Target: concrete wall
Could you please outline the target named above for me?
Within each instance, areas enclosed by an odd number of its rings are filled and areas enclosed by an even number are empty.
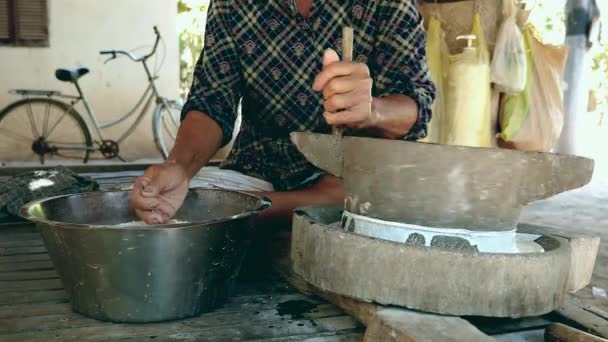
[[[104,65],[105,58],[98,54],[99,50],[118,49],[128,50],[143,47],[135,53],[149,52],[154,41],[153,25],[157,25],[165,41],[166,51],[160,45],[158,59],[166,52],[165,62],[160,73],[159,89],[164,96],[175,98],[179,93],[179,56],[176,25],[177,7],[175,0],[49,0],[49,21],[50,47],[43,48],[0,47],[0,108],[18,98],[7,93],[10,88],[49,88],[68,93],[76,92],[70,84],[59,82],[54,78],[54,69],[61,67],[89,67],[92,73],[82,77],[80,84],[101,121],[108,121],[129,110],[146,87],[145,73],[139,64],[132,63],[125,57]],[[152,131],[152,117],[151,111],[136,131],[122,146],[124,158],[131,159],[160,157],[154,146]],[[128,125],[124,123],[115,128],[106,130],[106,138],[116,139]],[[84,108],[80,106],[78,110],[85,116]]]

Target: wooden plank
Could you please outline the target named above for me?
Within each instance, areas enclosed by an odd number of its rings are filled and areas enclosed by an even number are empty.
[[[10,222],[6,223],[4,222],[0,224],[0,231],[2,235],[8,237],[8,238],[13,237],[16,235],[27,233],[39,233],[35,225],[27,221],[21,221],[19,222]]]
[[[600,246],[600,237],[595,235],[585,234],[561,230],[556,228],[523,224],[518,227],[519,232],[532,234],[551,235],[562,237],[568,240],[571,248],[571,252],[570,271],[568,279],[568,291],[575,292],[585,287],[591,283],[593,273]]]
[[[604,338],[608,338],[608,314],[597,314],[602,311],[591,306],[582,304],[580,300],[573,298],[569,298],[563,306],[555,312],[570,321],[575,323],[585,328],[587,332],[600,336]]]
[[[496,340],[482,333],[473,326],[464,320],[458,317],[436,315],[395,308],[384,308],[378,310],[375,318],[367,328],[364,338],[364,341],[449,341],[494,341]]]
[[[28,223],[24,225],[10,224],[0,224],[0,233],[2,237],[1,241],[29,240],[32,239],[43,239],[39,232],[35,231],[36,232],[31,232],[26,229],[32,225]],[[10,228],[13,228],[19,230],[15,232],[6,231]]]
[[[54,279],[59,278],[58,273],[54,270],[44,270],[42,271],[26,271],[4,272],[0,272],[0,281],[12,281],[33,280]]]
[[[599,337],[579,330],[559,323],[554,323],[549,326],[545,331],[544,337],[546,342],[562,342],[566,341],[587,342],[608,342],[608,340]]]
[[[76,313],[69,312],[62,314],[26,317],[10,318],[0,320],[0,326],[6,327],[1,330],[0,334],[8,334],[25,332],[44,331],[62,329],[70,329],[76,327],[82,327],[97,326],[103,324],[113,324],[92,319]],[[237,325],[242,322],[265,321],[263,322],[286,323],[292,322],[296,319],[289,317],[280,316],[275,308],[277,303],[272,303],[275,305],[268,305],[264,308],[259,307],[255,308],[228,308],[225,310],[218,310],[198,317],[202,322],[192,319],[192,322],[196,322],[197,326],[204,328],[216,326],[231,325]],[[323,318],[327,328],[333,328],[339,330],[350,328],[352,324],[344,321],[346,317],[343,311],[333,305],[326,305],[317,311],[308,313],[298,318],[313,320]]]
[[[544,336],[544,329],[540,329],[536,330],[532,330],[519,332],[515,332],[503,334],[495,335],[491,337],[495,338],[499,342],[537,342],[544,341],[543,334]]]
[[[443,341],[495,341],[490,337],[484,334],[468,322],[459,317],[433,315],[397,308],[388,308],[378,304],[358,301],[354,299],[320,290],[309,284],[292,270],[289,258],[276,258],[274,262],[275,268],[282,274],[293,287],[306,293],[312,293],[336,305],[368,327],[364,337],[364,341]]]
[[[44,246],[31,246],[33,247],[27,246],[29,247],[16,247],[0,248],[0,256],[20,255],[23,254],[35,254],[48,252]]]
[[[12,256],[0,256],[0,265],[5,264],[10,264],[23,262],[38,261],[46,261],[50,260],[48,253],[41,253],[37,254],[18,255]]]
[[[71,313],[72,310],[67,300],[59,303],[41,303],[25,304],[6,306],[0,306],[0,320],[14,318],[21,318],[39,316],[54,315]]]
[[[12,272],[16,271],[37,270],[50,270],[55,269],[51,261],[47,260],[48,261],[32,261],[26,262],[4,263],[0,264],[0,272]]]
[[[246,296],[242,296],[236,295],[230,298],[228,302],[225,306],[229,307],[241,305],[254,305],[268,303],[273,303],[277,301],[285,302],[290,301],[305,300],[309,302],[313,305],[318,305],[324,303],[324,301],[317,299],[309,298],[299,293],[292,293],[286,294],[270,294]]]
[[[2,293],[21,291],[44,290],[49,290],[64,289],[60,279],[56,278],[54,279],[31,280],[15,281],[0,281],[0,296],[2,296]]]
[[[360,342],[363,338],[363,334],[354,332],[350,333],[336,335],[333,333],[328,333],[309,335],[300,335],[285,337],[268,339],[264,341],[294,341],[317,342]]]
[[[236,297],[230,299],[228,303],[213,312],[223,312],[247,310],[255,311],[275,309],[279,303],[307,301],[315,309],[311,311],[321,311],[335,308],[335,305],[318,300],[311,299],[297,293],[286,294],[288,295],[264,296]],[[35,316],[36,314],[35,304],[29,303],[25,304],[19,304],[8,307],[0,307],[0,317],[5,318],[11,318]],[[10,310],[22,312],[17,316],[12,316]],[[28,309],[33,309],[35,313],[29,313]],[[286,320],[290,319],[289,315],[284,315]],[[56,314],[52,312],[47,314]]]
[[[40,333],[47,332],[50,330],[69,329],[80,327],[99,326],[112,324],[113,323],[100,321],[74,313],[70,312],[66,314],[49,315],[8,319],[0,319],[0,340],[2,340],[2,335],[8,335],[12,334],[36,332]]]
[[[12,240],[4,239],[0,240],[0,248],[19,247],[33,247],[44,246],[44,243],[42,239],[38,237],[39,238],[23,239],[10,239]]]
[[[0,305],[10,305],[30,303],[53,302],[58,302],[67,301],[68,299],[67,293],[62,289],[60,290],[34,291],[4,292],[0,296]]]
[[[266,296],[256,296],[232,298],[227,304],[219,308],[214,312],[230,312],[246,310],[253,311],[258,311],[276,309],[277,303],[281,303],[305,300],[310,302],[315,308],[314,310],[320,311],[329,310],[336,307],[334,305],[315,300],[311,300],[300,294],[295,293],[291,293],[286,295]],[[63,314],[72,312],[67,300],[60,303],[37,303],[19,304],[1,307],[0,305],[0,319],[33,317],[37,316]],[[283,318],[288,321],[292,318],[286,314]]]
[[[2,237],[0,240],[0,244],[1,243],[9,241],[34,240],[38,240],[43,241],[41,236],[39,232],[34,232],[20,231],[23,228],[16,228],[14,224],[12,225],[8,225],[6,226],[0,225],[0,233]],[[14,228],[18,229],[19,231],[11,233],[6,231],[7,227]]]
[[[350,315],[354,317],[364,324],[371,322],[377,310],[377,304],[362,302],[343,296],[322,292],[317,289],[292,270],[288,257],[282,257],[274,260],[274,267],[293,288],[308,296],[318,296],[336,305],[341,308]]]
[[[263,341],[270,342],[296,341],[317,342],[360,342],[363,337],[363,333],[353,332],[321,332],[323,333],[304,334],[289,336],[285,336],[274,338],[267,338]],[[177,338],[170,336],[148,336],[144,337],[140,337],[123,339],[119,341],[124,342],[154,341],[155,342],[175,342]],[[208,340],[203,336],[195,336],[201,341]],[[115,341],[117,340],[105,340],[106,342]],[[193,334],[188,335],[194,338]]]
[[[33,342],[63,341],[91,341],[108,340],[152,336],[167,335],[175,339],[185,339],[196,340],[200,339],[224,341],[231,340],[242,340],[265,339],[306,334],[312,334],[320,332],[336,332],[325,327],[331,325],[326,318],[293,320],[289,324],[279,320],[269,321],[256,319],[255,315],[245,315],[232,314],[228,317],[223,316],[221,321],[211,319],[206,315],[197,318],[171,322],[151,324],[122,324],[100,323],[94,326],[52,330],[52,334],[48,332],[29,332],[0,335],[0,340],[6,342],[29,341]],[[348,327],[346,322],[350,322],[349,329],[356,329],[358,325],[352,318],[342,315],[344,322],[342,328]]]

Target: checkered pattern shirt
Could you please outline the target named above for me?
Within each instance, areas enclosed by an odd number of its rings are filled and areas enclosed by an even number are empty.
[[[289,140],[289,134],[294,131],[330,132],[331,128],[323,119],[323,96],[312,90],[312,82],[322,69],[322,56],[325,49],[334,47],[340,54],[342,29],[346,25],[354,27],[354,60],[368,65],[374,83],[372,96],[379,97],[391,94],[402,94],[413,98],[419,106],[419,119],[405,139],[413,140],[425,136],[435,89],[430,79],[425,56],[426,37],[421,17],[413,0],[313,0],[310,17],[306,19],[299,14],[293,0],[212,0],[208,15],[204,50],[196,66],[193,84],[182,114],[182,120],[188,112],[194,110],[205,113],[217,122],[223,133],[223,145],[231,140],[239,102],[242,98],[242,124],[232,150],[222,166],[272,183],[277,191],[296,189],[319,171],[304,158]]]

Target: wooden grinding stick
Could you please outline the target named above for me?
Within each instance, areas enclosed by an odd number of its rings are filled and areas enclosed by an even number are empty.
[[[354,33],[354,32],[352,27],[343,27],[342,50],[342,60],[346,62],[352,62],[353,58]],[[333,134],[341,137],[343,128],[334,126],[333,125],[332,130]]]

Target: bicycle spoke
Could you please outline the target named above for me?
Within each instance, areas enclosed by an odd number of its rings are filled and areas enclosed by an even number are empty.
[[[40,135],[36,126],[34,117],[32,109],[30,104],[28,103],[27,107],[28,111],[27,111],[31,127],[33,133],[35,138],[39,138],[40,136]]]
[[[175,127],[179,127],[179,123],[173,115],[173,114],[169,108],[168,110],[168,114],[171,120]]]
[[[14,132],[9,130],[5,128],[0,127],[0,133],[4,132],[3,133],[4,135],[13,137],[15,139],[24,141],[28,143],[30,143],[33,141],[32,138],[26,137]]]
[[[175,141],[176,139],[176,133],[179,128],[179,124],[175,121],[175,119],[171,110],[167,109],[167,111],[165,115],[163,115],[163,125],[165,129],[171,138]],[[169,120],[167,120],[167,115],[169,118]]]
[[[43,128],[42,137],[46,138],[47,137],[48,123],[51,110],[51,106],[50,103],[47,103],[46,106],[47,108],[45,112]]]
[[[167,133],[173,140],[174,142],[176,139],[176,135],[174,134],[173,133],[166,123],[164,121],[163,125],[165,129],[167,132]]]
[[[17,114],[12,116],[11,119],[15,121],[17,121],[18,127],[22,127],[24,128],[28,126],[29,124],[29,118],[28,118],[26,113],[21,113],[22,108],[18,107],[16,110]],[[7,121],[7,118],[3,119]]]
[[[52,127],[49,131],[46,137],[50,137],[52,133],[63,119],[64,118],[67,116],[68,112],[66,110],[62,115]]]

